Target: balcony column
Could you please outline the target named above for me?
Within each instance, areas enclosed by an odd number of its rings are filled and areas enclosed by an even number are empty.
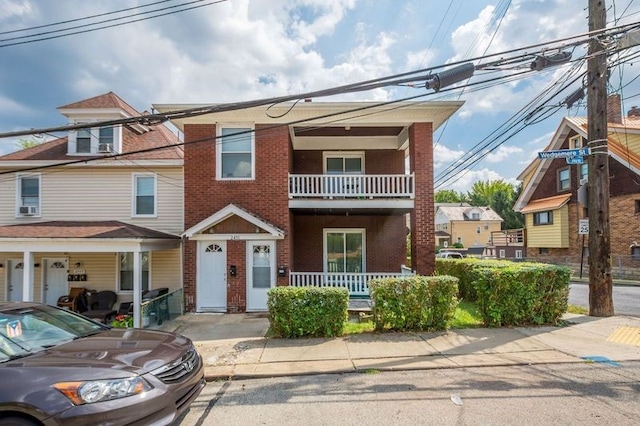
[[[419,275],[432,275],[435,269],[435,226],[433,172],[433,149],[432,138],[433,132],[432,123],[413,123],[409,129],[409,160],[410,172],[414,174],[415,208],[410,212],[412,269]]]

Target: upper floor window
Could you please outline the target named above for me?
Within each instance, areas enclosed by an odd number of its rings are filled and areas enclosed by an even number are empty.
[[[560,169],[558,172],[558,191],[562,191],[570,189],[571,185],[570,178],[570,168],[566,167],[568,168]]]
[[[569,148],[572,149],[582,148],[583,144],[583,140],[581,135],[577,135],[572,137],[569,139]]]
[[[17,210],[18,216],[32,216],[40,214],[41,188],[41,179],[40,175],[18,175],[17,180]]]
[[[472,212],[474,213],[471,213],[471,219],[474,220],[480,220],[480,213],[476,212]]]
[[[586,181],[588,178],[588,164],[586,163],[579,165],[580,169],[580,178],[581,182]]]
[[[107,153],[114,152],[113,145],[114,147],[114,128],[110,126],[108,127],[103,127],[99,129],[99,137],[98,152],[103,153]]]
[[[479,234],[481,233],[481,228],[482,227],[478,226],[476,228],[476,233]]]
[[[255,171],[255,149],[253,128],[245,126],[228,126],[224,125],[218,127],[218,136],[216,144],[216,160],[217,178],[226,179],[253,179]]]
[[[76,135],[76,153],[91,153],[91,129],[78,129]]]
[[[156,216],[156,176],[152,174],[133,174],[133,212],[134,216]]]
[[[533,214],[533,224],[537,226],[538,225],[549,225],[553,224],[553,212],[551,211],[544,211],[540,212],[537,212]]]

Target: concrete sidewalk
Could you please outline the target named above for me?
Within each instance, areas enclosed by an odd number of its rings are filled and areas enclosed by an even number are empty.
[[[186,314],[163,324],[160,328],[181,333],[192,339],[204,359],[206,380],[363,371],[370,370],[403,370],[560,363],[601,362],[611,365],[625,361],[640,361],[640,318],[624,316],[601,318],[569,314],[565,315],[568,325],[560,327],[479,328],[438,332],[370,333],[327,339],[323,338],[291,339],[264,338],[270,324],[265,314]]]

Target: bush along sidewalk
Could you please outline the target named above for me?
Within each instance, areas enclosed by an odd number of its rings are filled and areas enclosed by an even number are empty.
[[[532,325],[554,325],[559,323],[563,314],[567,311],[571,270],[563,266],[529,262],[516,262],[472,259],[466,260],[436,259],[436,272],[460,277],[462,291],[459,295],[471,301],[477,301],[485,325],[494,327]]]
[[[368,284],[373,306],[373,319],[376,331],[447,330],[454,316],[458,301],[458,279],[451,276],[409,276],[400,278],[389,278],[370,280]]]

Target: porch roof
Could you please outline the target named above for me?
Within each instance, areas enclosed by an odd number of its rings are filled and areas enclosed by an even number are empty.
[[[520,213],[529,213],[547,210],[551,210],[560,208],[568,202],[572,194],[563,194],[555,196],[536,200],[531,202],[523,208],[521,209]]]
[[[48,248],[54,248],[65,251],[74,251],[74,247],[81,250],[100,251],[127,251],[137,249],[141,250],[166,249],[179,247],[180,241],[179,236],[147,228],[118,221],[46,221],[48,222],[29,223],[0,226],[0,251],[12,251],[30,248],[35,250],[44,249],[43,244],[52,245]],[[107,242],[111,244],[107,247],[103,245]],[[93,249],[85,246],[92,245]]]

